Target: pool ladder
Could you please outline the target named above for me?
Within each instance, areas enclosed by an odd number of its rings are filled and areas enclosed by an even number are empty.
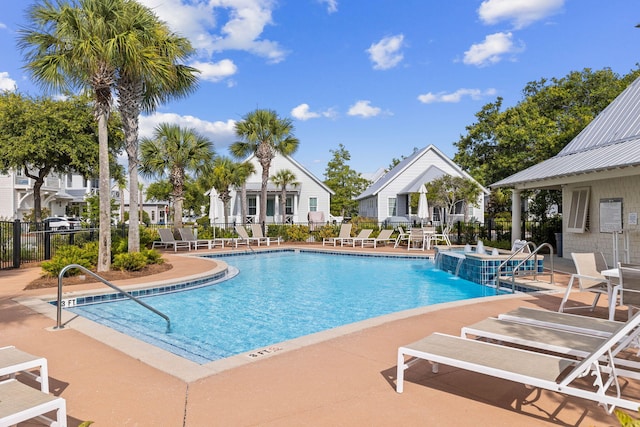
[[[548,243],[543,243],[536,247],[535,243],[531,242],[527,242],[527,244],[512,254],[505,260],[500,265],[496,271],[495,282],[495,287],[500,289],[500,282],[507,278],[511,283],[511,291],[515,293],[516,285],[516,278],[523,278],[533,276],[533,281],[537,280],[538,276],[549,275],[551,284],[555,284],[554,277],[554,254],[553,247]],[[545,247],[549,249],[550,268],[548,273],[538,272],[538,256],[541,249]],[[524,255],[528,255],[523,259],[509,271],[502,271],[508,267],[507,263],[517,255]],[[526,263],[533,258],[533,268],[528,268]],[[528,253],[524,252],[526,248],[534,248]],[[505,273],[505,275],[500,274]]]
[[[138,298],[118,287],[92,271],[81,265],[77,264],[70,264],[63,268],[58,275],[57,313],[57,321],[54,329],[61,329],[65,327],[62,324],[62,290],[64,273],[73,268],[79,269],[95,278],[104,284],[121,293],[125,296],[130,299],[156,314],[165,319],[167,323],[167,330],[169,333],[171,325],[169,317],[165,314],[147,304]]]

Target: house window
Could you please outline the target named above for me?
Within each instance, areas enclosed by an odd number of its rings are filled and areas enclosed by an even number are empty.
[[[571,199],[567,227],[567,232],[579,233],[583,233],[585,232],[588,215],[589,198],[590,194],[590,188],[586,187],[573,189],[571,195]]]
[[[248,201],[247,199],[248,205],[248,215],[256,215],[257,213],[257,201],[256,197],[248,197]]]
[[[397,198],[388,198],[388,216],[396,216],[396,211],[397,213],[396,206]]]
[[[316,212],[318,204],[317,197],[310,197],[309,200],[309,211],[312,212]]]
[[[293,213],[293,197],[291,196],[287,196],[286,199],[285,214],[290,215],[294,214]]]
[[[151,213],[151,221],[154,222],[155,222],[155,210],[152,210]]]

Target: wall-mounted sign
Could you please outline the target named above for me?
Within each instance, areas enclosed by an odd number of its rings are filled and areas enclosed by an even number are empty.
[[[600,207],[599,211],[600,223],[600,232],[612,233],[613,232],[622,232],[623,228],[623,222],[622,224],[623,216],[622,206],[623,198],[610,198],[608,199],[600,199]]]

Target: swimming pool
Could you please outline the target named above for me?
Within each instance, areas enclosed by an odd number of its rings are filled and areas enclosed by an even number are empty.
[[[172,331],[167,334],[165,321],[129,300],[72,307],[68,310],[201,364],[243,353],[328,329],[395,312],[428,305],[499,294],[497,290],[468,281],[434,269],[433,262],[424,258],[402,258],[340,255],[299,251],[276,251],[255,255],[237,255],[224,258],[225,262],[239,269],[240,273],[232,279],[213,285],[187,291],[149,297],[144,301],[171,317]]]

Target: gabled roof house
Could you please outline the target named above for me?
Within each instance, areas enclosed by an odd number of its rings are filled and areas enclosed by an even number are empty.
[[[520,194],[523,189],[562,189],[563,221],[563,255],[568,257],[571,252],[603,252],[611,266],[618,261],[640,263],[638,216],[640,203],[640,78],[632,83],[559,153],[551,158],[491,185],[513,189],[512,204],[513,217],[512,222],[513,229],[512,238],[520,238]]]
[[[489,192],[432,144],[422,149],[416,151],[410,156],[404,159],[386,174],[371,185],[355,199],[359,201],[359,215],[370,218],[376,218],[379,223],[390,220],[394,217],[404,217],[409,221],[415,218],[415,213],[410,212],[410,194],[419,192],[420,186],[446,174],[456,177],[461,177],[469,179],[478,184],[482,191],[476,206],[468,206],[467,218],[474,218],[480,222],[484,222],[484,199]],[[437,219],[437,211],[433,211],[435,207],[430,204],[430,219]],[[456,212],[462,217],[465,212]]]
[[[288,169],[292,171],[299,185],[295,186],[289,185],[286,192],[285,221],[289,223],[308,223],[309,212],[316,212],[315,218],[324,217],[323,221],[329,220],[330,204],[330,196],[335,193],[330,189],[318,178],[291,157],[277,153],[271,163],[269,175],[273,177],[279,170]],[[244,224],[257,222],[259,216],[262,168],[254,154],[244,160],[251,163],[255,166],[255,173],[249,176],[246,184],[247,200],[247,218],[242,218],[241,207],[241,193],[239,189],[232,189],[231,195],[229,218],[230,223]],[[282,218],[280,198],[282,189],[269,180],[267,187],[267,206],[266,219],[267,223],[282,223]],[[215,195],[210,201],[211,205],[209,214],[210,224],[224,224],[224,213],[222,201],[217,197],[215,192],[209,192]]]

